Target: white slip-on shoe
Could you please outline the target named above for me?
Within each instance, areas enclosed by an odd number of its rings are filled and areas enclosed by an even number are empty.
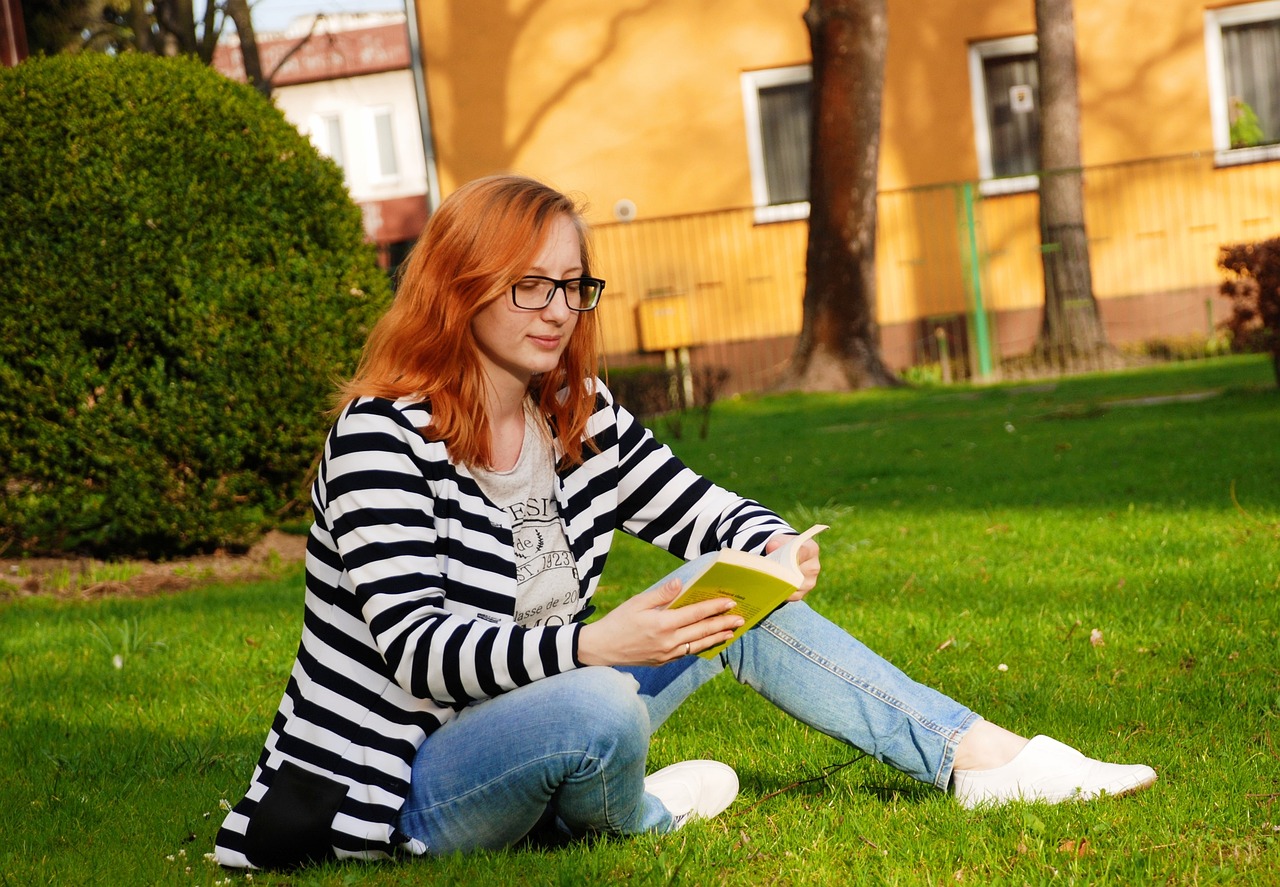
[[[1042,734],[1032,738],[1019,754],[1003,766],[986,770],[954,770],[952,776],[952,792],[963,807],[970,808],[986,805],[994,806],[1015,801],[1057,803],[1073,800],[1089,800],[1103,795],[1116,796],[1147,787],[1156,781],[1157,775],[1152,768],[1144,765],[1121,765],[1091,759],[1069,746]]]
[[[665,767],[648,776],[644,781],[646,792],[657,797],[673,816],[672,832],[695,819],[710,819],[725,810],[736,797],[739,789],[739,780],[734,770],[725,764],[710,760],[689,760]]]

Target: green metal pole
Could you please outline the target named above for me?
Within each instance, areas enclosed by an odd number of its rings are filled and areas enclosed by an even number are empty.
[[[980,264],[976,231],[973,184],[967,182],[962,185],[962,189],[968,252],[969,287],[972,298],[975,337],[978,354],[979,378],[984,381],[992,375],[992,357],[987,315],[983,301]]]

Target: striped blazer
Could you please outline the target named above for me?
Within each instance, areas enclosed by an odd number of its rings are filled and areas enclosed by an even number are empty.
[[[307,546],[305,608],[299,650],[248,790],[226,817],[216,839],[216,860],[230,867],[286,867],[310,860],[426,853],[427,847],[397,830],[398,813],[407,795],[414,754],[426,737],[463,706],[580,666],[576,654],[578,637],[617,528],[687,559],[724,546],[759,552],[772,534],[790,529],[776,514],[711,483],[686,467],[597,382],[595,410],[586,429],[596,448],[585,448],[582,464],[558,469],[555,494],[579,579],[579,616],[569,625],[526,628],[514,622],[516,563],[509,514],[489,502],[465,468],[452,462],[443,444],[427,440],[418,430],[430,424],[428,403],[367,398],[351,403],[330,430],[312,493],[314,522]]]

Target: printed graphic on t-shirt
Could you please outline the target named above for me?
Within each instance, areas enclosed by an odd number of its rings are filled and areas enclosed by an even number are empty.
[[[530,498],[522,503],[515,503],[505,509],[512,516],[517,580],[519,590],[515,620],[524,626],[557,625],[568,623],[577,608],[578,579],[573,558],[559,521],[555,498]]]

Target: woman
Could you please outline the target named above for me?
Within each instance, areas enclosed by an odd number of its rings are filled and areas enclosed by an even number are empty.
[[[1155,781],[1151,768],[1098,763],[1047,737],[1024,740],[906,676],[802,603],[819,574],[819,547],[811,540],[801,549],[805,583],[790,601],[711,661],[693,655],[728,638],[740,623],[725,599],[669,610],[679,582],[636,595],[596,621],[585,622],[615,529],[622,529],[686,559],[722,547],[771,552],[795,532],[776,514],[698,477],[651,437],[596,379],[596,308],[605,284],[593,276],[583,221],[570,199],[535,181],[505,175],[472,182],[442,202],[408,261],[395,302],[371,333],[359,372],[345,388],[312,492],[315,520],[308,544],[305,614],[299,653],[246,796],[229,813],[217,838],[217,859],[225,865],[275,867],[334,857],[438,854],[508,846],[541,828],[564,834],[662,832],[722,811],[739,787],[732,769],[713,761],[686,761],[644,777],[649,736],[691,692],[725,668],[795,717],[973,805],[1025,798],[1052,802],[1134,790]]]

